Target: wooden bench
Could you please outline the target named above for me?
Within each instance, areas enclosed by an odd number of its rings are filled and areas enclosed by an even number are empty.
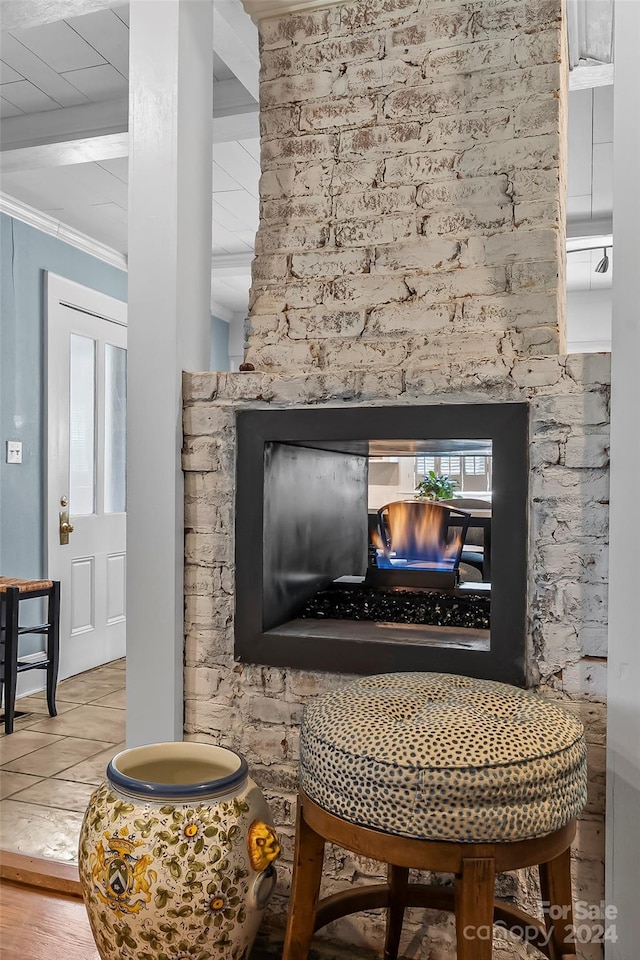
[[[59,660],[59,638],[60,582],[50,580],[30,580],[0,577],[0,683],[4,691],[4,713],[5,733],[12,734],[14,726],[16,691],[18,673],[35,669],[46,669],[46,691],[49,714],[53,717],[57,715],[55,699]],[[47,598],[47,622],[29,626],[20,626],[19,619],[20,604],[26,600],[40,597]],[[22,635],[46,635],[46,647],[42,660],[21,660],[19,656],[19,640]]]

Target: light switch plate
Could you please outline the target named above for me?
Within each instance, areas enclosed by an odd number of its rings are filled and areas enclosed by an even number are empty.
[[[9,464],[22,464],[22,442],[18,441],[8,440],[6,443],[6,462]]]

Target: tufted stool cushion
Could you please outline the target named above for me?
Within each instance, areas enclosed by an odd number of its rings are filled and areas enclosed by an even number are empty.
[[[539,837],[560,829],[577,815],[586,802],[586,747],[581,723],[561,708],[536,694],[501,683],[435,673],[398,673],[362,678],[309,704],[302,724],[300,772],[302,790],[322,808],[350,822],[401,836],[419,839],[477,843],[511,841]]]

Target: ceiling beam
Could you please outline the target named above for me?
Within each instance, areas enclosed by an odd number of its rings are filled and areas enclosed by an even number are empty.
[[[107,134],[89,138],[76,139],[12,149],[0,149],[0,173],[5,174],[16,172],[105,160],[128,156],[128,132],[117,134]],[[257,107],[244,113],[212,119],[212,144],[241,140],[256,139],[259,135],[258,113]]]
[[[213,144],[254,139],[258,139],[260,135],[259,130],[259,116],[257,103],[253,107],[242,108],[237,112],[225,115],[216,116],[214,111],[213,126]]]
[[[598,237],[607,237],[613,233],[613,222],[612,215],[596,219],[588,218],[567,218],[566,232],[567,242],[577,238]]]
[[[125,99],[76,106],[35,114],[6,118],[0,122],[0,172],[7,173],[110,159],[128,156],[128,105]],[[212,140],[213,144],[259,138],[258,105],[252,101],[234,109],[231,105],[215,111],[212,120]]]
[[[122,5],[124,0],[2,0],[2,29],[7,31],[35,26]]]
[[[124,97],[106,101],[94,102],[5,118],[0,123],[1,150],[8,150],[79,139],[84,139],[126,132],[128,128],[128,97]],[[256,116],[251,131],[242,138],[247,139],[255,135],[252,131],[257,129],[257,104],[237,79],[214,82],[214,139],[216,135],[216,121],[221,118],[228,122],[220,124],[218,136],[227,136],[224,132],[229,126],[229,118],[239,115],[245,117],[244,123],[249,123],[248,118]]]
[[[253,96],[237,78],[215,81],[213,85],[213,116],[231,112],[242,108],[256,106],[258,98]]]
[[[60,141],[39,143],[35,142],[32,146],[11,148],[2,139],[2,147],[0,151],[0,173],[5,174],[26,170],[41,169],[110,159],[128,156],[129,142],[128,131],[120,133],[108,133],[87,138],[68,139]],[[258,108],[256,104],[253,108],[244,108],[244,112],[212,119],[212,144],[259,138]]]
[[[128,97],[113,100],[84,104],[6,118],[0,122],[1,151],[59,143],[63,142],[126,133],[128,125]]]
[[[7,150],[0,153],[0,172],[3,174],[92,162],[128,156],[128,132],[116,134],[109,134],[92,138],[80,139]]]
[[[213,48],[215,52],[257,102],[259,96],[259,61],[257,28],[245,12],[240,0],[215,0],[214,6],[213,37]]]

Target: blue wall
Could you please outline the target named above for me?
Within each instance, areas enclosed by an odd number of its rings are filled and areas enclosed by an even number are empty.
[[[0,576],[37,577],[46,575],[46,558],[44,549],[46,440],[44,307],[45,271],[49,271],[123,301],[127,300],[127,273],[5,214],[0,214]],[[229,370],[229,324],[216,317],[211,317],[211,370]],[[23,445],[22,465],[7,465],[6,460],[6,440],[21,440]],[[20,649],[24,654],[40,647],[39,641],[30,637]],[[41,620],[40,612],[25,611],[25,619]]]
[[[229,355],[229,324],[216,316],[212,316],[211,321],[211,341],[210,370],[215,371],[228,371],[230,368]]]
[[[39,577],[46,573],[44,550],[45,460],[46,452],[44,388],[45,372],[44,333],[44,272],[49,271],[126,302],[127,296],[127,277],[126,273],[20,221],[0,214],[0,437],[0,576]],[[6,442],[9,438],[23,442],[23,461],[21,465],[6,465]]]

